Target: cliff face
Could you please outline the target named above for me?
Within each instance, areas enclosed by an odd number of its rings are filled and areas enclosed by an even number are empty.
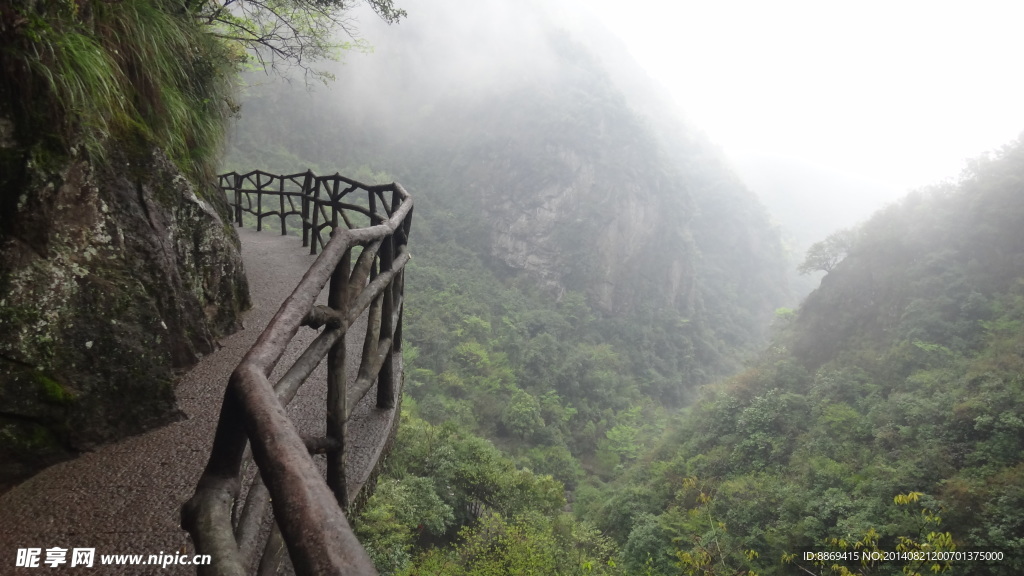
[[[617,316],[634,314],[641,309],[671,311],[682,318],[702,321],[733,347],[742,347],[760,339],[774,309],[784,301],[786,293],[781,243],[763,208],[710,147],[699,142],[684,150],[659,140],[640,118],[623,113],[614,125],[619,134],[593,134],[548,122],[549,115],[538,115],[535,124],[522,122],[495,138],[487,137],[459,157],[446,179],[467,191],[462,200],[474,206],[479,218],[487,224],[490,256],[511,269],[526,272],[560,295],[569,289],[584,292],[601,311]],[[577,98],[569,104],[599,121],[603,111]],[[563,134],[574,142],[561,142],[552,134]]]
[[[550,70],[489,97],[453,97],[451,102],[433,105],[431,118],[420,118],[418,126],[427,126],[413,142],[432,141],[427,153],[410,146],[394,156],[397,162],[410,160],[442,167],[402,176],[407,182],[432,171],[452,204],[468,206],[458,216],[485,222],[489,256],[513,270],[526,272],[559,294],[569,290],[584,291],[602,312],[622,317],[643,310],[670,311],[684,319],[702,321],[728,344],[741,347],[757,340],[786,293],[781,245],[763,207],[730,170],[714,147],[663,109],[648,111],[635,108],[599,61],[579,45],[555,32],[548,37]],[[455,133],[447,139],[437,134]]]
[[[490,229],[490,256],[512,269],[527,272],[560,294],[569,289],[587,292],[598,307],[609,313],[628,311],[644,298],[653,296],[642,289],[643,284],[660,286],[657,304],[677,308],[686,315],[692,312],[693,246],[683,233],[689,216],[672,202],[671,184],[656,171],[655,158],[646,157],[642,149],[602,147],[586,149],[564,143],[550,143],[540,149],[532,148],[528,139],[535,137],[525,125],[520,127],[528,136],[484,147],[487,152],[472,157],[452,179],[465,181]],[[683,196],[675,197],[676,204],[687,201]]]
[[[237,239],[226,217],[226,206],[218,194],[197,195],[191,184],[158,148],[142,147],[133,153],[115,149],[106,163],[96,164],[74,154],[65,158],[43,152],[40,146],[22,150],[9,132],[2,141],[5,171],[0,198],[0,438],[0,486],[95,444],[128,435],[177,417],[173,385],[175,374],[215,349],[217,336],[235,329],[239,312],[249,304]]]

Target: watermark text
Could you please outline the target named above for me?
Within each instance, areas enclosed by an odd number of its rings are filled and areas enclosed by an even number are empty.
[[[51,548],[18,548],[15,567],[32,568],[47,567],[54,568],[61,566],[92,568],[96,565],[138,565],[159,566],[163,568],[174,566],[211,565],[211,555],[196,555],[179,552],[167,553],[162,551],[158,554],[97,554],[95,548],[69,548],[53,547]]]

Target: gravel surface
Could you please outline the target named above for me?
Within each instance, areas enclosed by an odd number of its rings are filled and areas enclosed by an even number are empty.
[[[208,457],[223,395],[229,375],[314,260],[297,238],[239,229],[254,308],[244,315],[244,329],[220,341],[222,349],[208,356],[180,380],[177,390],[178,402],[187,419],[99,449],[46,469],[0,497],[0,575],[33,573],[118,574],[195,574],[194,569],[178,566],[100,566],[100,554],[193,554],[194,547],[179,521],[180,506],[191,496]],[[369,401],[359,404],[349,424],[350,450],[347,459],[350,493],[354,495],[370,476],[382,443],[366,441],[389,428],[395,412],[374,409]],[[326,372],[323,362],[289,407],[289,413],[302,433],[323,435],[325,424]],[[353,381],[365,330],[365,318],[347,334],[349,379]],[[272,377],[280,377],[317,333],[303,327]],[[43,548],[40,568],[15,568],[18,548]],[[96,548],[94,568],[70,567],[71,548]],[[68,548],[67,563],[55,569],[44,564],[47,548]],[[376,393],[371,390],[366,399],[371,400]],[[400,381],[400,363],[395,372]]]

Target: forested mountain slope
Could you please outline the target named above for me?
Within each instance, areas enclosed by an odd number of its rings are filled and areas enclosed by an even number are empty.
[[[955,574],[1019,574],[1024,566],[1024,458],[1024,259],[1024,145],[1016,141],[993,158],[975,161],[958,182],[915,193],[879,212],[858,229],[847,255],[812,293],[760,360],[740,376],[709,388],[656,450],[646,454],[644,467],[634,469],[586,507],[599,526],[622,542],[627,563],[637,568],[652,560],[655,574],[678,574],[678,561],[691,568],[702,558],[726,573],[752,568],[760,574],[790,574],[799,568],[778,562],[784,554],[816,549],[838,550],[859,541],[882,550],[917,549],[1002,552],[1003,561],[951,563]],[[870,573],[897,573],[905,563],[878,563]],[[819,573],[832,573],[828,565],[816,567],[799,555],[790,561]],[[924,573],[934,565],[928,562],[910,566]]]
[[[421,225],[418,254],[430,263],[443,241],[464,246],[503,281],[521,277],[545,288],[545,296],[559,302],[569,292],[582,292],[597,315],[665,334],[656,338],[644,337],[644,345],[665,362],[683,357],[687,376],[663,374],[680,390],[737,367],[736,359],[761,339],[773,311],[786,294],[780,242],[762,207],[706,141],[666,113],[655,130],[646,114],[633,109],[600,60],[538,4],[492,0],[476,3],[440,2],[380,38],[365,30],[377,46],[369,57],[350,56],[329,91],[314,89],[311,97],[289,86],[263,86],[250,91],[227,166],[242,169],[256,166],[284,170],[371,167],[403,182],[416,194],[426,221]]]

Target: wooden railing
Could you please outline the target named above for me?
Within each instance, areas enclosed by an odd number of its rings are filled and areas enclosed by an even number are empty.
[[[395,185],[369,186],[336,174],[332,176],[316,176],[310,171],[288,175],[276,175],[254,170],[246,174],[228,173],[218,176],[218,187],[229,195],[229,201],[236,224],[243,227],[245,213],[254,216],[257,231],[262,231],[264,218],[277,218],[282,235],[288,234],[288,221],[298,219],[301,223],[303,246],[309,246],[311,254],[316,254],[326,243],[324,231],[339,227],[339,216],[348,229],[375,224],[374,218],[379,217],[377,203],[386,204],[381,193],[390,192]],[[352,201],[357,191],[370,191],[366,206]],[[390,218],[390,208],[384,207]]]
[[[212,565],[200,568],[200,574],[239,575],[248,573],[262,540],[264,544],[258,573],[275,574],[287,551],[297,574],[376,574],[370,559],[353,534],[344,512],[356,495],[348,493],[345,468],[346,424],[354,406],[376,385],[376,408],[395,411],[396,387],[400,386],[404,268],[410,256],[407,249],[413,201],[399,184],[368,186],[338,175],[322,177],[309,173],[281,176],[256,171],[245,175],[227,174],[220,177],[220,188],[232,196],[235,221],[241,225],[243,212],[253,214],[259,229],[264,218],[277,216],[285,235],[288,216],[300,217],[304,241],[319,256],[230,377],[209,461],[192,498],[182,507],[182,524],[190,533],[199,554],[211,554]],[[283,409],[326,355],[327,361],[326,437],[302,438]],[[275,384],[269,377],[290,342],[301,327],[325,328]],[[365,312],[367,327],[356,379],[347,383],[345,333]],[[240,502],[243,463],[250,455],[259,470]],[[275,521],[268,537],[261,539],[260,530],[268,503],[272,506]],[[312,457],[313,453],[326,454],[326,477],[319,472]],[[330,280],[327,307],[315,302]],[[392,434],[399,418],[392,413],[387,434]],[[325,228],[334,229],[325,243]]]

